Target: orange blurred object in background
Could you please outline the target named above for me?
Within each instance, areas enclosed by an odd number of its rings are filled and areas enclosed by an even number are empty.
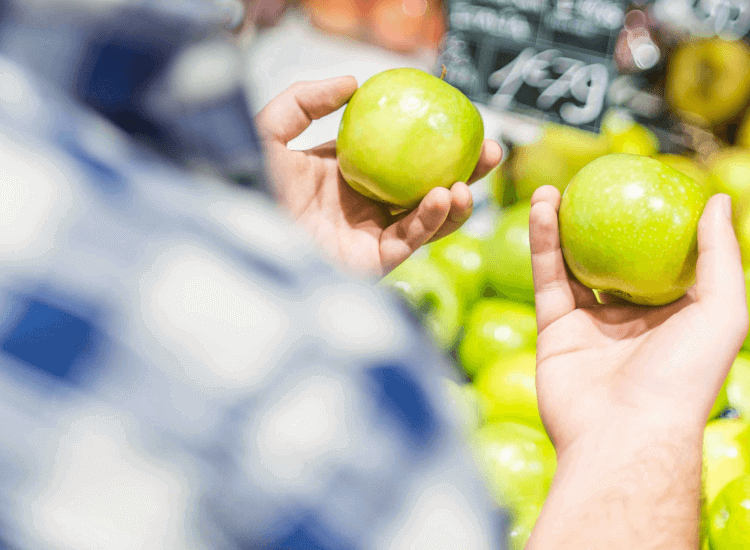
[[[408,53],[422,47],[437,49],[446,27],[442,0],[303,0],[303,5],[314,25],[326,31],[374,43],[386,48],[404,53]]]

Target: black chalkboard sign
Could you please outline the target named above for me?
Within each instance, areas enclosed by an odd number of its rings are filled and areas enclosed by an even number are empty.
[[[530,114],[538,118],[597,131],[607,105],[608,91],[617,74],[613,54],[618,35],[622,28],[628,2],[624,0],[453,0],[449,5],[449,31],[446,35],[439,62],[446,67],[445,80],[460,89],[472,99],[500,110]]]

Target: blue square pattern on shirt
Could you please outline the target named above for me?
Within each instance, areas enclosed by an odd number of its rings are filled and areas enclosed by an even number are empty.
[[[377,402],[380,409],[385,413],[393,417],[416,449],[425,449],[433,442],[438,429],[438,420],[432,410],[424,390],[406,369],[396,365],[384,365],[370,369],[368,374],[376,389],[378,396]]]
[[[77,363],[94,354],[101,340],[100,332],[91,321],[34,296],[27,296],[19,299],[17,304],[20,314],[15,322],[2,338],[1,345],[2,350],[28,364],[57,378],[71,381],[73,370]]]

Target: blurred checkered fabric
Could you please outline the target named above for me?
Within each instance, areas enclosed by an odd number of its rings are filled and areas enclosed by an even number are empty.
[[[454,372],[393,297],[341,274],[317,257],[308,239],[279,213],[263,190],[262,158],[245,99],[239,52],[222,30],[242,19],[241,5],[202,0],[0,0],[0,549],[254,549],[503,548],[501,520],[485,492],[444,392],[443,380]],[[250,188],[227,183],[230,177]]]

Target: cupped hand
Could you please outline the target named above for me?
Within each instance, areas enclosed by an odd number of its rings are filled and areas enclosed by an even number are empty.
[[[287,143],[300,135],[312,122],[341,108],[357,89],[356,79],[350,75],[326,80],[296,83],[272,100],[256,117],[256,124],[266,147],[269,166],[278,200],[330,256],[348,270],[367,276],[381,277],[405,260],[422,245],[444,237],[459,228],[471,216],[473,205],[469,184],[483,177],[499,164],[503,153],[499,143],[485,139],[477,166],[468,182],[457,182],[449,189],[440,187],[431,190],[415,209],[407,212],[392,213],[388,205],[367,198],[352,189],[342,177],[336,155],[335,140],[305,151],[289,150]]]
[[[698,255],[695,284],[684,297],[671,304],[659,307],[636,306],[608,296],[599,304],[592,292],[573,277],[566,267],[560,247],[557,213],[561,196],[555,188],[546,186],[534,192],[530,217],[530,238],[539,336],[537,346],[537,390],[541,416],[559,454],[586,434],[628,422],[664,430],[685,428],[702,432],[715,399],[748,331],[744,278],[737,241],[731,223],[731,205],[728,195],[715,195],[708,201],[698,226]]]

